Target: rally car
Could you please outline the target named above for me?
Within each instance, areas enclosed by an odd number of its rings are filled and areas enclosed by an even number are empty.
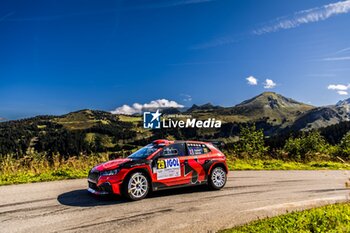
[[[140,200],[147,196],[150,190],[154,191],[172,188],[207,184],[211,189],[218,190],[224,187],[226,182],[228,170],[226,163],[226,156],[215,146],[209,142],[156,140],[135,152],[126,158],[112,160],[98,165],[91,169],[88,176],[88,191],[96,195],[113,194],[122,195],[131,200]]]

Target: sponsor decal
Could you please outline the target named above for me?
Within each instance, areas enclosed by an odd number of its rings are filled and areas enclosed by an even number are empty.
[[[144,128],[154,129],[167,128],[220,128],[222,123],[220,120],[216,120],[215,118],[209,118],[205,120],[201,120],[194,118],[191,117],[193,116],[184,115],[186,119],[174,119],[172,116],[174,115],[168,115],[161,120],[161,114],[158,109],[156,112],[144,112],[143,118]],[[175,116],[177,117],[182,116],[177,114]]]
[[[160,180],[169,178],[180,177],[181,175],[180,163],[178,158],[172,158],[170,159],[158,160],[157,163],[157,167],[156,171],[157,175],[157,180]]]
[[[199,155],[209,153],[209,149],[203,144],[199,144],[189,143],[188,145],[187,143],[189,154],[190,155]]]

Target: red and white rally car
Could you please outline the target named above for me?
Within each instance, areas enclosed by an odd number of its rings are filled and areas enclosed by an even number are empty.
[[[210,188],[217,190],[223,188],[226,182],[228,170],[226,163],[226,157],[221,151],[210,142],[156,140],[140,149],[126,158],[112,160],[96,166],[89,172],[88,178],[89,192],[99,195],[108,194],[113,194],[122,195],[131,200],[139,200],[147,196],[149,190],[153,191],[172,188],[204,184],[208,184]]]

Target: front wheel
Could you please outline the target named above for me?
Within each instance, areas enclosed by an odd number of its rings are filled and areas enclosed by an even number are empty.
[[[147,196],[150,187],[149,182],[145,174],[141,172],[136,172],[131,175],[126,180],[123,185],[124,185],[123,190],[123,195],[130,200],[131,200],[135,201],[140,200]]]
[[[211,189],[218,190],[224,187],[226,183],[227,177],[226,171],[221,167],[215,167],[212,171],[209,177],[209,186]]]

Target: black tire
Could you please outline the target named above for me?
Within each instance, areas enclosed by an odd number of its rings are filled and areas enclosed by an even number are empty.
[[[146,174],[142,172],[134,172],[127,176],[127,177],[124,181],[122,187],[122,195],[128,199],[132,201],[137,201],[142,199],[146,197],[149,191],[150,187],[150,183],[148,178]]]
[[[209,188],[213,190],[218,190],[222,189],[225,185],[227,180],[227,174],[224,168],[218,166],[213,168],[209,176],[208,181]]]

